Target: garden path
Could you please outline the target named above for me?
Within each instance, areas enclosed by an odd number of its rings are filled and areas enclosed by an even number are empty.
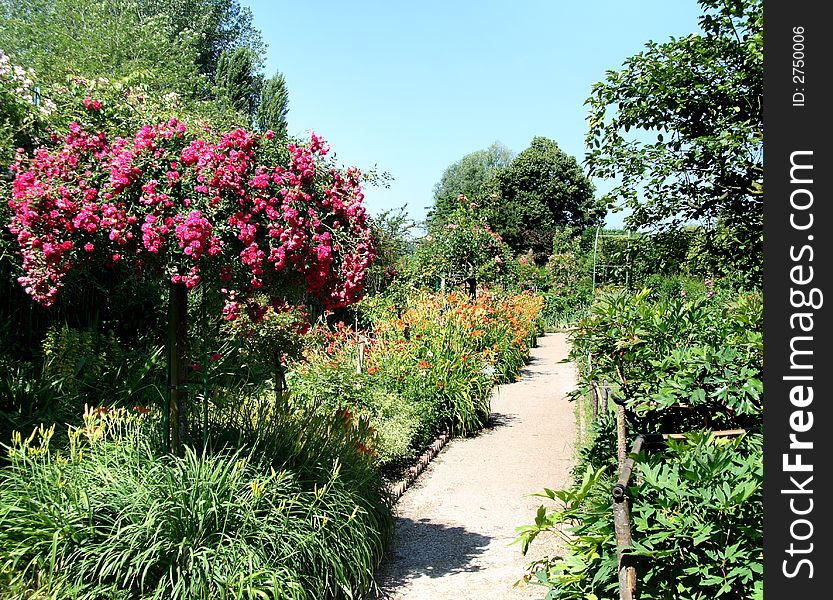
[[[532,584],[513,587],[530,561],[556,553],[559,541],[556,535],[538,537],[524,557],[519,544],[509,545],[516,537],[515,527],[533,522],[536,510],[546,499],[529,496],[546,488],[558,489],[567,486],[570,470],[575,463],[576,419],[575,406],[565,396],[575,385],[576,373],[573,363],[561,363],[569,351],[565,333],[543,335],[531,352],[531,360],[516,382],[496,387],[491,400],[492,424],[476,437],[450,441],[396,505],[395,537],[386,559],[378,571],[376,600],[527,600],[543,598],[546,589]]]

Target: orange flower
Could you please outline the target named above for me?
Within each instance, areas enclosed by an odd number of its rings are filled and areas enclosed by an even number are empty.
[[[371,448],[360,442],[356,442],[354,445],[355,450],[364,454],[365,454],[369,455],[374,453],[373,452]]]
[[[349,426],[352,422],[352,413],[347,408],[343,408],[336,411],[335,416],[341,420],[345,426]]]
[[[432,367],[425,360],[421,360],[418,364],[418,368],[421,369],[429,369]]]
[[[378,371],[378,367],[376,366],[370,366],[372,367],[368,367],[367,372],[369,375],[373,375]]]

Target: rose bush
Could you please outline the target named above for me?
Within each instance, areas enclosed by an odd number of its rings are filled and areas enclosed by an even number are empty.
[[[344,306],[362,297],[364,273],[374,254],[357,168],[341,171],[323,160],[330,148],[314,133],[307,144],[278,145],[269,131],[260,136],[239,128],[219,135],[207,130],[192,131],[174,117],[166,122],[140,128],[131,139],[110,139],[102,132],[91,133],[74,124],[57,149],[38,148],[30,162],[16,161],[9,228],[19,243],[25,273],[19,280],[33,299],[47,306],[53,303],[67,271],[81,265],[130,263],[139,274],[159,276],[192,289],[204,280],[227,298],[224,316],[235,319],[242,302],[255,292],[298,302],[315,300],[328,309]],[[100,102],[91,98],[85,102],[89,111],[102,110]]]

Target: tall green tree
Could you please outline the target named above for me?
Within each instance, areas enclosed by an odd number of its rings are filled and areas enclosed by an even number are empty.
[[[221,54],[242,47],[248,48],[257,59],[257,69],[261,68],[265,50],[260,31],[253,26],[253,16],[250,8],[241,5],[238,0],[138,0],[138,9],[140,14],[151,17],[164,14],[170,23],[171,35],[178,36],[185,32],[192,32],[195,39],[196,63],[200,72],[213,80],[215,76]]]
[[[65,84],[68,75],[80,75],[87,78],[105,77],[112,80],[120,80],[164,93],[175,92],[186,95],[197,94],[202,84],[197,63],[198,54],[195,35],[189,30],[176,31],[168,15],[161,13],[150,15],[139,13],[139,0],[0,0],[0,46],[15,63],[34,70],[43,84]]]
[[[282,73],[277,73],[265,82],[261,91],[256,114],[256,125],[262,131],[271,130],[281,137],[287,137],[287,119],[289,100],[285,79]]]
[[[215,91],[217,98],[226,103],[232,109],[250,118],[254,117],[260,95],[262,84],[262,77],[257,73],[256,58],[252,50],[245,47],[240,47],[233,50],[224,52],[219,56],[215,80]]]
[[[604,199],[629,207],[632,213],[626,220],[630,226],[664,228],[693,220],[729,228],[743,224],[742,254],[755,257],[760,251],[763,196],[762,144],[763,132],[763,53],[762,0],[698,0],[704,12],[699,20],[701,32],[659,43],[648,42],[643,51],[627,59],[619,71],[608,71],[605,80],[595,84],[586,103],[589,107],[586,161],[594,177],[618,178],[618,184]]]
[[[489,185],[499,171],[509,165],[513,157],[512,151],[498,142],[494,142],[489,148],[468,154],[447,168],[434,189],[434,205],[428,216],[430,222],[444,223],[448,218],[458,207],[458,195],[462,194],[471,200],[480,203],[489,189]]]
[[[574,157],[563,152],[553,140],[538,135],[532,141],[529,147],[517,155],[507,167],[497,172],[489,186],[490,192],[485,196],[483,209],[490,225],[516,253],[532,250],[537,263],[541,264],[546,261],[552,247],[552,237],[557,226],[568,225],[582,229],[598,223],[604,215],[604,209],[594,198],[594,188]]]
[[[406,205],[398,208],[386,210],[370,219],[376,255],[374,260],[367,272],[367,289],[374,294],[381,292],[404,270],[406,258],[413,247],[413,238],[412,233],[417,224],[407,216]]]

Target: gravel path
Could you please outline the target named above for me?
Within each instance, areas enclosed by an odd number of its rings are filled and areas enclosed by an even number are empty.
[[[574,457],[576,422],[574,407],[564,396],[576,384],[573,364],[559,362],[567,356],[568,347],[565,334],[557,333],[541,337],[518,381],[495,388],[492,399],[492,426],[474,438],[452,440],[397,503],[395,539],[377,575],[379,590],[376,600],[522,600],[543,598],[544,588],[532,585],[512,587],[523,576],[525,564],[557,550],[557,536],[540,537],[532,544],[526,557],[521,554],[519,545],[509,545],[516,537],[515,527],[533,522],[537,507],[548,500],[529,496],[546,488],[559,489],[567,484]]]

